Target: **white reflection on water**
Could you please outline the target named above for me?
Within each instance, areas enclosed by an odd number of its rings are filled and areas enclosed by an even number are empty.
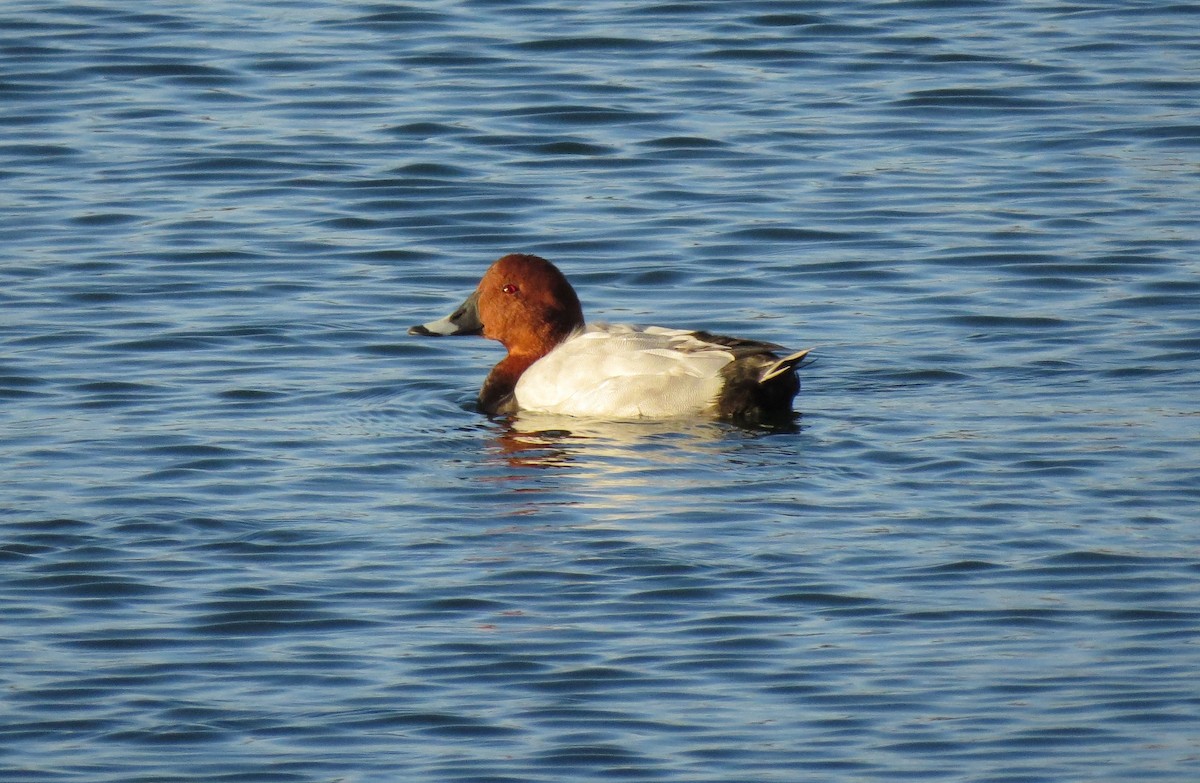
[[[746,484],[745,466],[751,449],[764,448],[800,452],[798,428],[786,433],[747,430],[708,420],[628,421],[587,420],[540,414],[523,414],[501,424],[492,443],[493,454],[504,463],[504,479],[521,482],[525,501],[534,503],[515,513],[529,514],[539,503],[528,495],[544,495],[544,501],[584,511],[591,524],[603,526],[690,513],[698,518],[712,514],[735,484]]]

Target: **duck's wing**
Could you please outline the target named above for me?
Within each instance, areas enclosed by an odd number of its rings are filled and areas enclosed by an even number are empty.
[[[613,329],[587,331],[569,340],[529,367],[516,386],[517,399],[521,408],[574,415],[625,417],[656,417],[699,413],[712,406],[722,382],[721,372],[734,358],[730,351],[713,344],[703,348],[698,344],[682,350],[674,341],[677,336],[618,327]]]
[[[714,334],[706,331],[694,331],[668,330],[686,336],[699,345],[708,347],[719,346],[731,350],[735,355],[747,355],[755,353],[773,352],[787,349],[783,346],[769,342]]]

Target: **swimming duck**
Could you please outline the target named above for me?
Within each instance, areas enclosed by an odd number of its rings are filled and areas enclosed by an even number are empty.
[[[429,336],[479,334],[502,343],[508,354],[488,374],[479,396],[480,409],[489,415],[507,415],[520,411],[615,419],[706,416],[748,424],[780,422],[792,418],[792,401],[800,389],[796,370],[809,350],[779,356],[780,346],[764,342],[720,336],[702,331],[616,325],[586,325],[578,296],[560,269],[540,256],[514,253],[503,256],[488,268],[474,292],[450,316],[409,328],[409,334]]]

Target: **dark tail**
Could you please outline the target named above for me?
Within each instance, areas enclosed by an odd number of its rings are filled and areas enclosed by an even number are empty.
[[[772,355],[752,355],[730,363],[724,371],[726,383],[718,400],[718,414],[721,418],[742,424],[754,425],[771,424],[786,424],[794,419],[792,402],[799,390],[799,380],[795,371],[810,351],[804,350],[776,360]]]

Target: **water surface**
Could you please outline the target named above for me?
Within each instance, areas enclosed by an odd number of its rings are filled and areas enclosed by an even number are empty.
[[[797,781],[1194,781],[1200,774],[1200,537],[1196,528],[1200,363],[1200,50],[1192,4],[879,2],[499,3],[53,3],[24,0],[0,9],[0,609],[0,776],[6,781]],[[491,260],[511,250],[543,254],[572,277],[590,319],[712,329],[814,350],[792,432],[757,432],[709,422],[650,424],[483,418],[472,401],[499,347],[483,340],[418,340],[404,332],[459,303]]]

